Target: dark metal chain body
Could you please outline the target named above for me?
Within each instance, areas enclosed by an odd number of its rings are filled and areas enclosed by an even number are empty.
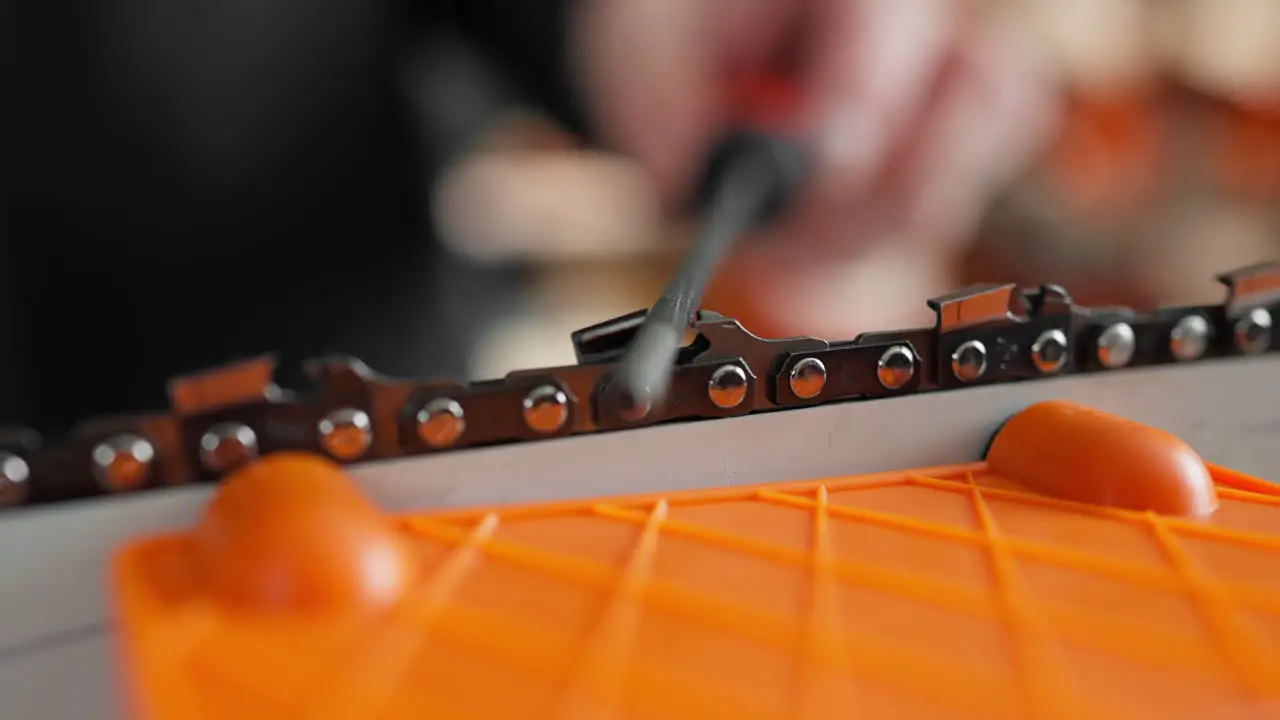
[[[1003,382],[1031,381],[1068,374],[1112,372],[1128,368],[1280,353],[1280,336],[1272,327],[1280,312],[1280,262],[1253,266],[1220,277],[1229,291],[1223,304],[1172,308],[1142,314],[1125,308],[1093,309],[1077,307],[1063,289],[1052,285],[1023,292],[1013,285],[982,285],[929,301],[938,318],[932,328],[872,333],[842,343],[810,338],[768,340],[755,337],[735,321],[703,310],[693,317],[696,340],[676,352],[666,399],[642,415],[618,403],[608,390],[621,358],[645,320],[643,310],[573,333],[576,365],[523,371],[483,383],[423,382],[381,377],[353,358],[325,358],[308,364],[312,387],[286,392],[274,384],[275,361],[269,356],[172,381],[170,411],[156,415],[108,417],[83,424],[67,437],[46,441],[25,428],[0,429],[0,504],[13,510],[59,501],[214,481],[257,456],[280,451],[320,452],[343,464],[422,455],[514,442],[542,441],[575,434],[624,430],[672,420],[704,420],[832,402],[869,400]]]

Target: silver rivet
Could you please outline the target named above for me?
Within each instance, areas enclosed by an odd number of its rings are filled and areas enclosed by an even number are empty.
[[[371,444],[373,434],[371,420],[367,413],[357,408],[341,408],[333,411],[320,420],[317,426],[321,444],[326,451],[334,458],[343,461],[352,461],[364,456]]]
[[[633,397],[628,394],[623,394],[618,398],[617,411],[622,419],[628,422],[637,422],[643,419],[649,415],[652,406],[646,402],[639,402]]]
[[[199,450],[201,464],[210,472],[220,473],[229,471],[256,457],[258,450],[257,434],[247,425],[237,422],[224,422],[212,427],[201,436]]]
[[[1187,361],[1197,359],[1203,355],[1208,346],[1211,330],[1208,322],[1202,315],[1188,315],[1180,319],[1170,334],[1170,352],[1177,361]]]
[[[800,399],[812,399],[822,392],[827,380],[827,371],[825,366],[819,358],[809,357],[798,361],[790,372],[789,385],[793,393]]]
[[[436,398],[426,403],[416,414],[417,434],[421,441],[431,448],[443,448],[451,446],[462,436],[466,426],[463,408],[458,402],[449,398]]]
[[[560,430],[568,420],[569,402],[565,392],[553,385],[545,385],[534,388],[523,400],[523,417],[528,427],[538,433],[549,434]]]
[[[1130,325],[1122,321],[1109,326],[1098,336],[1096,353],[1099,363],[1104,367],[1110,369],[1120,368],[1129,364],[1134,354],[1136,343],[1135,333]]]
[[[24,459],[12,453],[6,452],[0,452],[0,506],[20,503],[26,496],[30,471],[28,464]]]
[[[1234,326],[1234,337],[1237,348],[1247,354],[1255,354],[1267,351],[1271,345],[1272,335],[1272,316],[1266,308],[1255,308],[1239,319]]]
[[[969,382],[979,379],[984,375],[987,368],[987,352],[984,344],[977,340],[970,340],[961,344],[952,354],[952,369],[956,378],[964,382]]]
[[[104,489],[112,491],[122,491],[136,489],[146,484],[150,477],[151,467],[155,457],[155,448],[148,440],[133,434],[121,434],[110,438],[94,446],[91,452],[91,457],[95,478]]]
[[[713,373],[708,386],[708,395],[713,404],[722,409],[728,409],[736,407],[744,401],[747,393],[747,377],[744,371],[736,365],[723,365]]]
[[[1032,346],[1031,350],[1033,363],[1041,373],[1050,374],[1057,372],[1064,367],[1068,359],[1068,339],[1063,331],[1055,328],[1047,330],[1040,334]]]
[[[891,390],[896,390],[905,386],[912,378],[914,374],[914,355],[908,346],[896,345],[887,349],[882,355],[877,364],[877,379],[884,388]]]

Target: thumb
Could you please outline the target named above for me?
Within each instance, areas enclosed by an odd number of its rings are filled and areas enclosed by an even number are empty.
[[[828,180],[841,187],[847,196],[857,196],[882,169],[926,100],[951,47],[964,6],[952,0],[831,0],[817,5],[812,21],[820,25],[815,34],[812,85],[815,131],[821,164]]]
[[[636,159],[647,171],[667,199],[679,198],[686,192],[708,148],[710,138],[724,111],[716,91],[717,49],[707,40],[712,26],[706,3],[688,0],[596,0],[584,2],[571,30],[571,50],[576,79],[590,118],[604,143]]]

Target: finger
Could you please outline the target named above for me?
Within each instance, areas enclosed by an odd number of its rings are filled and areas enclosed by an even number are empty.
[[[932,243],[963,240],[973,231],[979,215],[994,192],[1024,170],[1053,135],[1058,106],[1055,84],[1037,54],[1019,45],[1016,36],[999,27],[992,27],[969,35],[957,54],[957,68],[920,143],[909,172],[906,222],[914,235]]]
[[[723,110],[716,88],[716,53],[708,42],[710,23],[706,3],[687,0],[597,0],[581,3],[583,9],[573,30],[572,44],[580,87],[595,126],[602,140],[616,149],[637,159],[669,197],[683,192],[689,185]]]
[[[929,94],[938,71],[950,49],[961,18],[964,3],[953,0],[825,0],[811,19],[816,25],[810,85],[814,104],[814,128],[819,159],[827,184],[843,190],[845,195],[857,194],[879,172],[904,127]]]
[[[1063,102],[1061,79],[1046,52],[1034,44],[1022,17],[1014,16],[992,22],[975,32],[969,44],[976,76],[990,88],[990,105],[994,122],[973,124],[987,130],[987,138],[995,148],[988,156],[987,173],[994,182],[1008,181],[1022,172],[1041,155],[1058,134]]]
[[[433,199],[433,216],[443,241],[455,252],[474,259],[491,261],[518,258],[553,259],[589,259],[633,254],[656,248],[660,237],[660,214],[657,199],[639,168],[629,160],[596,152],[539,150],[507,151],[478,154],[454,167],[438,186]]]

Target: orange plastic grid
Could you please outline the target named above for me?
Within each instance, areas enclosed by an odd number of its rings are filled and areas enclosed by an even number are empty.
[[[1280,494],[1266,484],[1214,467],[1221,507],[1210,520],[1191,520],[1064,502],[1024,492],[979,464],[815,482],[416,515],[396,522],[425,571],[404,597],[386,613],[344,616],[260,616],[229,609],[212,600],[187,535],[148,540],[127,549],[118,563],[117,590],[136,698],[151,716],[169,718],[501,718],[834,717],[1280,718]]]

